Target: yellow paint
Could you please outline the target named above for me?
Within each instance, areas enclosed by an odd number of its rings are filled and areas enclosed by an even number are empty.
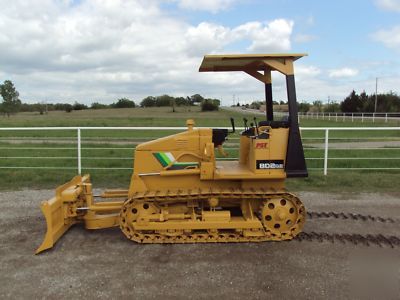
[[[39,253],[54,246],[58,239],[75,223],[84,223],[87,229],[97,229],[118,226],[129,239],[142,243],[232,242],[240,242],[291,239],[301,231],[305,220],[305,210],[300,200],[284,190],[286,175],[284,168],[288,141],[289,129],[260,126],[255,136],[240,135],[239,161],[217,161],[215,157],[215,147],[213,140],[213,130],[208,128],[195,128],[194,120],[187,120],[187,130],[179,133],[140,144],[136,148],[134,156],[134,169],[128,190],[107,190],[100,197],[113,201],[95,201],[89,175],[75,177],[69,182],[57,188],[55,197],[41,203],[41,209],[46,220],[47,228],[44,240],[35,253]],[[293,74],[293,62],[304,54],[286,55],[239,55],[205,56],[199,71],[244,71],[267,84],[271,81],[271,71],[275,70],[287,75]],[[222,146],[217,150],[224,155]]]

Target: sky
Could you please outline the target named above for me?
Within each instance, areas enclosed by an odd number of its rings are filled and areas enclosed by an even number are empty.
[[[223,104],[228,105],[235,101],[246,103],[264,98],[262,83],[243,73],[199,73],[198,69],[205,54],[279,53],[307,53],[308,55],[295,62],[297,97],[299,101],[341,101],[353,90],[374,94],[376,81],[378,77],[378,93],[391,92],[400,93],[400,0],[349,0],[345,1],[297,0],[118,0],[0,0],[0,81],[12,80],[18,91],[23,102],[79,102],[87,104],[94,102],[111,103],[122,97],[126,97],[138,103],[146,96],[167,94],[175,96],[185,96],[199,93],[205,97],[222,99]],[[286,100],[284,76],[273,73],[273,88],[274,100]]]

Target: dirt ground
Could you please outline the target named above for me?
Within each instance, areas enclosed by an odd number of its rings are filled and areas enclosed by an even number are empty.
[[[39,202],[52,196],[53,191],[45,190],[38,191],[0,192],[0,299],[47,298],[51,299],[85,297],[89,298],[150,299],[275,299],[279,298],[314,299],[326,298],[331,299],[400,299],[400,248],[395,248],[323,242],[291,241],[242,244],[139,245],[127,240],[117,228],[113,229],[87,232],[82,226],[75,226],[60,240],[53,249],[35,257],[34,251],[41,242],[45,232],[45,223],[39,208]],[[400,235],[400,194],[332,194],[307,192],[299,194],[309,211],[340,211],[376,215],[395,218],[395,223],[364,222],[351,220],[311,219],[306,222],[305,231],[321,231],[333,233],[346,233]]]

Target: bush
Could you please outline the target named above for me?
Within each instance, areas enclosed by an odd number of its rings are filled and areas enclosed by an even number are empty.
[[[259,110],[261,106],[261,102],[259,101],[254,101],[250,104],[250,108],[252,109],[256,109]]]
[[[310,109],[311,108],[311,104],[306,102],[299,102],[301,103],[297,103],[298,107],[298,111],[303,113],[307,113]]]
[[[156,98],[153,96],[149,96],[145,98],[141,101],[140,106],[143,107],[152,107],[156,106],[157,102]]]
[[[69,104],[65,104],[64,107],[65,107],[65,111],[68,113],[69,113],[73,110],[73,106]]]
[[[74,109],[72,110],[83,110],[89,108],[84,104],[80,104],[82,103],[75,102],[72,108]]]
[[[201,104],[201,111],[218,111],[219,107],[216,103],[208,99],[205,99]]]
[[[91,109],[104,109],[110,107],[107,105],[96,102],[95,102],[91,104]]]
[[[126,98],[121,98],[115,103],[111,104],[111,107],[114,108],[134,108],[136,106],[134,101],[131,100]]]

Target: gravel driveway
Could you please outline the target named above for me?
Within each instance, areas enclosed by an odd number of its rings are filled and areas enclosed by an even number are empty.
[[[0,299],[61,298],[71,299],[76,297],[134,299],[207,299],[211,298],[228,299],[270,299],[285,298],[308,299],[312,298],[351,299],[368,297],[372,298],[398,299],[400,295],[400,248],[396,248],[335,243],[298,241],[243,244],[140,245],[127,240],[117,228],[88,232],[80,226],[73,227],[56,245],[53,249],[35,257],[34,251],[41,242],[45,232],[45,223],[39,208],[39,202],[52,196],[53,190],[26,190],[0,193]],[[393,218],[395,223],[364,222],[351,220],[312,219],[307,221],[305,231],[324,231],[334,233],[347,233],[400,235],[400,194],[334,194],[305,192],[299,194],[310,211],[340,211],[376,215]]]

